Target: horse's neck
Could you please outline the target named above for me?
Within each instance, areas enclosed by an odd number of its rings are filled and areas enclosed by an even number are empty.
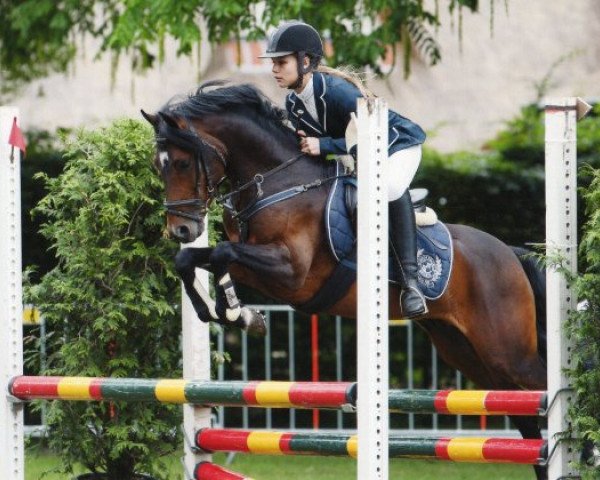
[[[264,139],[256,140],[252,143],[248,142],[236,142],[229,150],[228,175],[231,179],[240,183],[244,183],[253,179],[258,175],[263,175],[285,165],[301,153],[293,146],[288,145],[284,146],[279,143],[276,138],[266,140]]]
[[[226,122],[220,124],[221,139],[225,144],[228,151],[228,169],[227,174],[233,186],[242,185],[280,166],[284,165],[299,155],[298,144],[288,137],[274,133],[268,133],[250,121],[240,121],[240,117],[228,118]],[[306,161],[295,161],[277,175],[277,183],[281,184],[281,178],[286,176],[297,177],[301,181],[307,169],[312,170],[314,166],[306,165]],[[289,178],[282,183],[288,183],[294,178]],[[311,172],[308,176],[314,176]]]

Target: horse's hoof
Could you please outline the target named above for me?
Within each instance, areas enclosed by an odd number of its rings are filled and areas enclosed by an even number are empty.
[[[244,322],[245,326],[244,330],[250,335],[258,337],[264,337],[267,332],[266,324],[264,315],[257,310],[253,310],[247,307],[242,307],[241,314],[242,318]]]

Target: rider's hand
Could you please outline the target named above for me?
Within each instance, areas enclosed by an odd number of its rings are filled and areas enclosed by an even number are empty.
[[[320,145],[319,138],[315,137],[302,137],[300,140],[300,147],[302,152],[314,156],[320,155]]]

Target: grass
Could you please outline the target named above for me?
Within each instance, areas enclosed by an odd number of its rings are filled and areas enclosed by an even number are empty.
[[[308,478],[315,480],[339,480],[356,478],[356,461],[348,458],[298,457],[282,456],[260,457],[249,455],[237,455],[232,465],[228,468],[252,477],[258,480],[273,480],[285,478],[287,480],[304,480]],[[533,468],[526,466],[479,464],[461,464],[428,460],[429,461],[392,459],[390,463],[390,479],[399,478],[427,480],[491,480],[534,480]]]
[[[307,480],[343,480],[356,478],[356,463],[353,459],[337,457],[261,456],[238,454],[227,468],[259,480]],[[392,459],[390,463],[390,479],[399,478],[426,480],[530,480],[535,479],[532,467],[515,465],[469,464],[454,463],[431,460],[412,460]],[[26,455],[26,480],[71,480],[71,476],[54,473],[42,474],[60,466],[60,459],[46,451],[28,451]],[[182,468],[179,457],[171,456],[166,459],[168,479],[183,480]],[[214,455],[215,463],[224,464],[225,455]]]

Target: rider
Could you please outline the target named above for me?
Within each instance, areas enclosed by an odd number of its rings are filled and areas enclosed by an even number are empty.
[[[281,24],[268,41],[267,51],[259,58],[272,58],[272,73],[279,87],[291,90],[286,100],[286,108],[300,137],[301,150],[312,156],[354,153],[354,146],[346,145],[345,132],[351,118],[351,114],[356,111],[356,98],[372,96],[355,76],[320,64],[324,53],[321,39],[314,27],[299,21],[291,21]],[[411,318],[427,313],[426,301],[417,284],[416,235],[415,218],[408,188],[421,160],[421,145],[425,139],[425,133],[418,125],[390,110],[389,114],[388,187],[390,243],[398,261],[392,263],[401,285],[400,304],[404,318]]]

